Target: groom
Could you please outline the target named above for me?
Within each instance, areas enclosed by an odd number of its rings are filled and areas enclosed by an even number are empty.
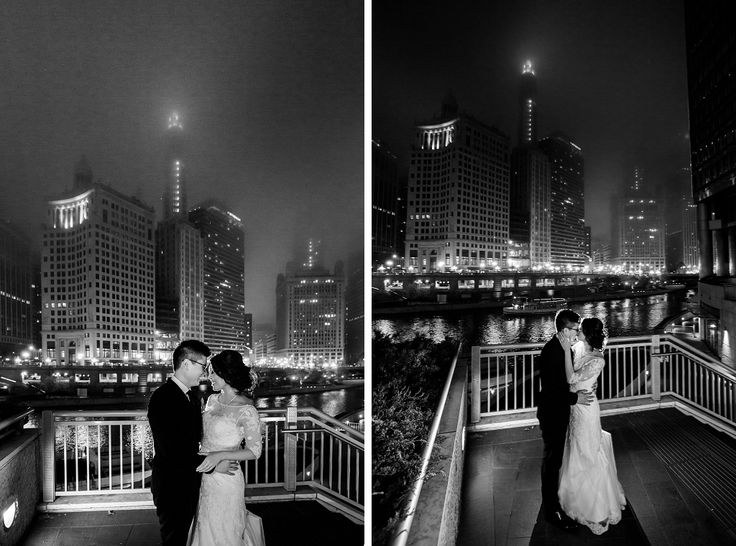
[[[199,378],[204,372],[211,351],[203,342],[196,340],[185,340],[173,352],[174,375],[151,395],[148,407],[148,418],[154,442],[155,455],[152,464],[152,476],[151,489],[160,525],[162,545],[184,546],[198,503],[201,474],[195,470],[205,457],[198,454],[202,431],[201,408],[195,392],[190,389],[199,385]],[[214,471],[230,474],[231,461],[222,461]]]
[[[556,335],[544,345],[539,358],[541,392],[538,399],[537,417],[539,421],[544,444],[544,454],[541,472],[542,478],[542,493],[545,519],[550,523],[566,530],[579,526],[561,510],[558,497],[559,473],[562,461],[571,405],[575,404],[590,405],[594,399],[594,394],[590,391],[581,390],[574,393],[569,392],[565,371],[565,354],[558,336],[566,336],[572,344],[576,341],[581,316],[571,310],[564,309],[557,312],[555,317]]]

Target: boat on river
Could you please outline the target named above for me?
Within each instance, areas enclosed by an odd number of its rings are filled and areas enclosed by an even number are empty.
[[[559,310],[567,307],[567,302],[565,298],[540,298],[536,299],[520,298],[515,298],[512,302],[510,306],[503,307],[503,311],[504,315],[520,316],[525,315],[537,315],[554,314]]]

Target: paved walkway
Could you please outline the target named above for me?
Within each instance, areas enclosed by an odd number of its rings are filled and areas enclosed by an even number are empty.
[[[154,509],[107,512],[85,512],[54,514],[38,514],[22,546],[113,546],[149,546],[160,545],[158,521]],[[268,546],[290,546],[297,544],[304,546],[358,546],[364,543],[363,526],[356,525],[343,516],[329,511],[315,501],[296,501],[294,502],[260,503],[249,505],[249,510],[263,518],[265,534]]]
[[[597,538],[586,527],[568,533],[546,524],[541,515],[540,477],[542,442],[538,427],[523,428],[470,434],[467,442],[459,541],[460,546],[506,545],[620,545],[684,546],[736,544],[736,441],[673,408],[603,417],[603,428],[612,434],[619,478],[624,488],[629,504],[621,523]]]

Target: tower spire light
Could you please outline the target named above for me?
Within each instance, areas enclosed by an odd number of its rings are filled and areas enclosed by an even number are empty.
[[[522,74],[525,74],[530,73],[533,75],[535,74],[533,68],[531,60],[527,60],[524,65]]]

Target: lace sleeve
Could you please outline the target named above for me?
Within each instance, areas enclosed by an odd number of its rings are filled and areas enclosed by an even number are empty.
[[[605,365],[604,358],[596,357],[588,360],[579,370],[574,372],[573,372],[568,384],[572,384],[584,381],[598,375]]]
[[[256,458],[260,457],[262,449],[262,441],[260,420],[258,412],[254,406],[246,406],[241,412],[238,418],[237,424],[240,435],[244,438],[246,447],[254,454]]]

